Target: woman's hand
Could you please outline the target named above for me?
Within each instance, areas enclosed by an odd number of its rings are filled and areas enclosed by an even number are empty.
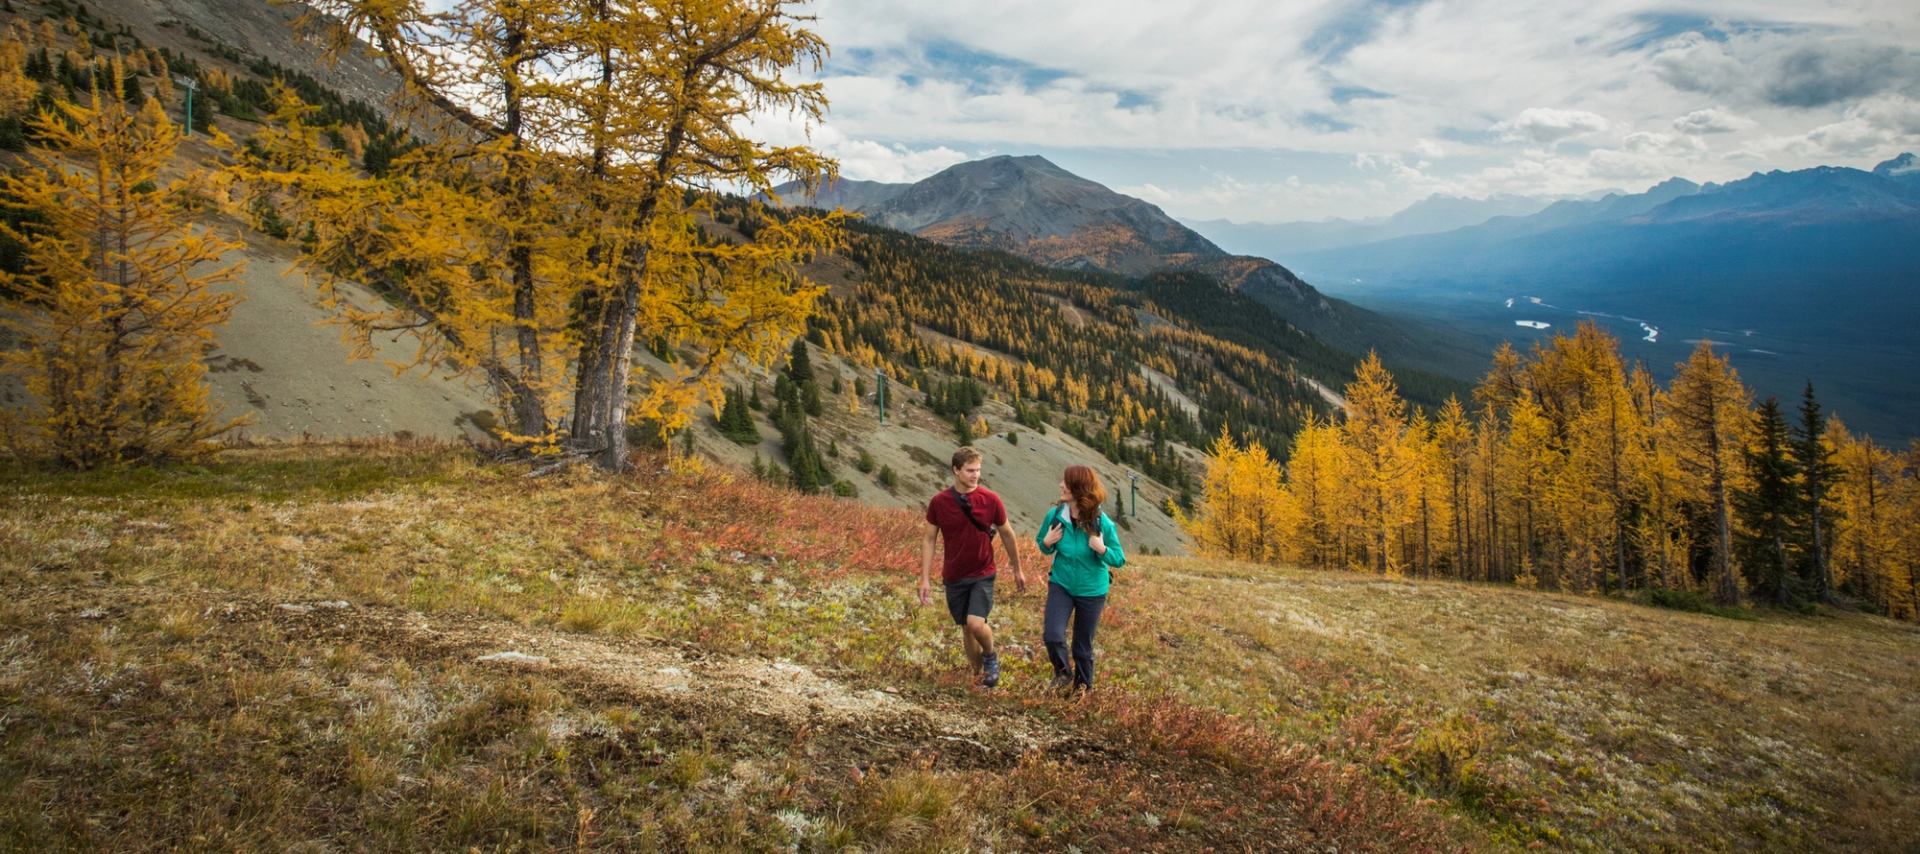
[[[1106,547],[1101,533],[1097,532],[1090,535],[1088,539],[1088,545],[1090,550],[1097,555],[1104,555],[1106,551]]]
[[[1050,529],[1044,540],[1044,544],[1049,548],[1056,546],[1063,536],[1064,532],[1064,525],[1056,522]]]

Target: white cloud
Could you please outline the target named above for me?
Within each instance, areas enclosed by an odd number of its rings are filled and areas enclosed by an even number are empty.
[[[1524,110],[1513,119],[1497,123],[1489,129],[1508,141],[1550,144],[1572,137],[1605,130],[1610,126],[1604,117],[1588,111],[1535,107]]]
[[[966,153],[944,146],[916,150],[900,144],[887,145],[869,140],[851,140],[826,148],[827,152],[839,160],[842,175],[848,178],[895,183],[914,182],[930,176],[948,167],[972,158]]]
[[[1688,157],[1704,154],[1707,150],[1706,145],[1695,136],[1680,134],[1671,134],[1656,132],[1636,132],[1625,135],[1622,142],[1626,150],[1634,153],[1670,157]]]
[[[1888,91],[1920,94],[1920,53],[1907,44],[1876,34],[1811,34],[1804,32],[1757,31],[1717,40],[1692,32],[1666,42],[1650,60],[1650,67],[1661,79],[1679,90],[1732,98],[1748,104],[1792,108],[1814,108],[1853,101]]]
[[[1383,172],[1396,180],[1419,184],[1427,179],[1417,164],[1409,166],[1399,154],[1378,154],[1362,153],[1355,156],[1354,163],[1356,169],[1363,172]]]
[[[1107,174],[1113,184],[1165,193],[1164,207],[1180,215],[1370,215],[1439,191],[1475,197],[1498,191],[1538,196],[1581,193],[1677,176],[1718,181],[1763,168],[1796,168],[1920,145],[1920,133],[1900,118],[1920,94],[1920,20],[1903,0],[1811,4],[1772,0],[1705,0],[1682,9],[1654,0],[1619,0],[1517,7],[1504,0],[1466,0],[1381,7],[1356,0],[1218,0],[1201,16],[1187,7],[1148,0],[973,0],[958,5],[905,0],[815,0],[810,7],[837,57],[823,77],[833,110],[815,141],[843,158],[849,177],[913,176],[943,166],[962,152],[1101,151],[1104,163],[1120,163],[1120,153],[1201,161],[1240,152],[1272,152],[1274,164],[1226,182],[1199,173]],[[1324,157],[1329,166],[1304,170],[1285,159],[1290,152]],[[1682,14],[1699,17],[1701,32],[1673,32]],[[1272,196],[1231,201],[1232,191]]]
[[[1153,204],[1163,206],[1174,200],[1174,196],[1151,182],[1114,188],[1116,192],[1144,200]]]
[[[896,183],[917,181],[950,166],[977,156],[943,145],[916,147],[897,142],[882,142],[871,139],[850,137],[834,122],[811,126],[803,115],[793,113],[760,113],[748,124],[744,131],[754,137],[775,145],[807,145],[839,161],[841,175],[848,178]]]
[[[1793,158],[1801,161],[1830,162],[1837,160],[1876,161],[1920,148],[1920,101],[1897,95],[1883,95],[1860,103],[1848,109],[1841,120],[1816,127],[1801,135],[1774,137],[1755,142],[1752,152],[1757,156],[1775,158]]]
[[[1693,111],[1675,120],[1672,124],[1673,128],[1683,133],[1694,135],[1730,133],[1746,130],[1756,126],[1756,122],[1718,107],[1710,107]]]

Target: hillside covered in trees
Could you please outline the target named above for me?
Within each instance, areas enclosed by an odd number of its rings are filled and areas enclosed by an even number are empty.
[[[1469,406],[1451,398],[1434,413],[1409,407],[1378,360],[1368,359],[1346,390],[1345,418],[1309,424],[1293,435],[1283,464],[1258,443],[1215,442],[1198,514],[1189,525],[1203,553],[1325,568],[1342,567],[1393,575],[1454,578],[1587,593],[1638,593],[1657,603],[1694,608],[1737,605],[1749,599],[1797,608],[1848,601],[1897,619],[1920,620],[1920,443],[1903,451],[1884,449],[1824,411],[1811,384],[1796,406],[1769,398],[1756,406],[1726,359],[1703,342],[1662,389],[1643,367],[1623,365],[1616,340],[1590,322],[1525,356],[1503,346]]]
[[[3,68],[22,95],[0,122],[16,146],[27,143],[27,118],[62,98],[80,98],[106,75],[106,50],[131,56],[120,88],[131,110],[152,97],[186,122],[181,78],[190,79],[200,100],[190,124],[208,132],[216,115],[232,119],[241,189],[235,209],[263,234],[295,242],[325,289],[341,278],[370,282],[396,304],[382,315],[338,315],[362,342],[382,327],[430,330],[435,340],[421,349],[423,364],[476,372],[497,389],[500,435],[537,440],[554,426],[556,403],[582,390],[583,366],[570,378],[546,349],[571,347],[564,319],[552,312],[566,297],[522,298],[562,271],[562,254],[584,259],[597,250],[554,242],[577,229],[562,218],[535,222],[512,212],[566,186],[569,164],[490,159],[486,144],[444,141],[424,146],[367,105],[338,95],[303,73],[218,43],[187,27],[208,54],[201,62],[166,47],[147,48],[135,33],[55,2],[36,24],[20,18],[7,36]],[[997,253],[960,252],[898,232],[856,224],[845,227],[833,252],[858,271],[849,285],[821,295],[811,309],[810,338],[864,368],[878,368],[926,396],[955,381],[1009,403],[1028,428],[1049,424],[1175,488],[1186,486],[1195,470],[1179,462],[1174,445],[1198,448],[1220,428],[1280,448],[1309,415],[1330,417],[1328,397],[1315,389],[1342,385],[1356,357],[1329,348],[1258,303],[1198,274],[1164,273],[1140,279],[1054,270]],[[695,253],[724,251],[731,235],[798,234],[792,212],[753,210],[741,199],[689,194],[674,203],[685,208]],[[505,315],[534,317],[540,327],[513,358],[491,359],[473,346],[500,333],[471,321],[492,315],[494,302]],[[695,341],[683,332],[638,339],[713,382],[704,365],[723,365],[732,355],[711,350],[726,334]],[[434,309],[422,296],[446,284],[408,271],[464,265],[474,285],[499,288],[472,305]],[[371,240],[360,215],[375,199],[419,213],[408,241]],[[657,384],[640,438],[686,425],[695,399]],[[532,195],[516,202],[486,177],[490,170],[524,168]],[[448,239],[473,246],[504,240],[493,255],[447,254]],[[1437,403],[1454,385],[1436,379],[1408,393]],[[979,401],[950,408],[942,397],[939,414],[966,422]],[[551,262],[509,248],[516,240],[556,254]],[[762,361],[785,347],[770,338],[753,346]],[[511,226],[486,234],[452,217]],[[669,314],[651,321],[686,329]],[[440,163],[468,164],[448,173]]]

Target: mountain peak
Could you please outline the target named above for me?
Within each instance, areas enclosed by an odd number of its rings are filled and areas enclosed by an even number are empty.
[[[1689,194],[1700,189],[1701,185],[1681,177],[1672,177],[1655,185],[1646,192],[1650,194],[1671,195],[1680,195]]]
[[[1168,266],[1165,256],[1182,254],[1225,255],[1218,248],[1148,203],[1115,192],[1097,182],[1075,175],[1039,155],[1003,155],[952,165],[867,211],[876,222],[952,245],[1005,250],[1054,266],[1095,268],[1137,275]]]
[[[1031,167],[1036,166],[1057,169],[1061,168],[1043,156],[1039,155],[1010,155],[1004,154],[988,157],[974,162],[982,164],[1007,163]]]
[[[1897,157],[1878,164],[1872,170],[1873,174],[1889,177],[1911,177],[1920,172],[1920,163],[1913,152],[1906,152]]]
[[[953,165],[942,171],[941,175],[965,176],[970,175],[1042,176],[1058,179],[1065,179],[1088,183],[1094,183],[1071,173],[1041,155],[1007,155],[1003,154]]]

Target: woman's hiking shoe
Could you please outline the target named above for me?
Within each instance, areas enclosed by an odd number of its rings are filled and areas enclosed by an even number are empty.
[[[1049,684],[1049,688],[1056,691],[1060,691],[1069,687],[1073,681],[1071,675],[1063,673],[1056,673],[1052,678]]]
[[[982,685],[987,688],[995,688],[1000,680],[1001,671],[999,659],[997,653],[987,653],[982,655],[981,661],[983,668]]]

